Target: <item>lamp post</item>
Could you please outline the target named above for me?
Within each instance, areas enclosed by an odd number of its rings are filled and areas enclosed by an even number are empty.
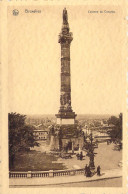
[[[89,160],[89,165],[91,169],[95,169],[94,160],[94,152],[93,141],[92,132],[91,132],[90,136],[89,140],[90,138],[90,145],[89,156],[90,162]]]

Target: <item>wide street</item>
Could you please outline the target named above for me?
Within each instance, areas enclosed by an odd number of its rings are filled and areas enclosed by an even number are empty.
[[[122,179],[120,176],[119,178],[107,179],[100,180],[96,181],[84,182],[70,183],[64,184],[54,185],[54,187],[121,187],[122,185]],[[48,187],[53,187],[53,185],[49,185]],[[43,187],[45,187],[48,185],[43,185]]]

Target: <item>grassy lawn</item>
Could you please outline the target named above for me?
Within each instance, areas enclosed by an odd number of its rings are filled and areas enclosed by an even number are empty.
[[[14,163],[14,167],[10,170],[13,171],[39,171],[56,170],[62,170],[67,168],[61,163],[52,163],[52,161],[57,161],[57,159],[54,155],[50,155],[43,153],[35,151],[30,151],[28,152],[20,152],[16,155]]]

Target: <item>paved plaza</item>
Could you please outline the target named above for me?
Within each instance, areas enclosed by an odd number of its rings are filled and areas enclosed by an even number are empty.
[[[107,143],[100,143],[99,142],[98,147],[94,152],[98,154],[95,155],[94,163],[95,161],[95,166],[96,168],[99,164],[101,167],[101,171],[103,170],[116,169],[120,168],[119,165],[119,163],[122,159],[122,151],[118,151],[114,149],[115,145],[116,144],[112,144],[114,143],[107,145]],[[76,156],[72,156],[74,157],[71,159],[63,159],[59,158],[58,161],[64,163],[65,165],[68,169],[72,169],[75,165],[79,166],[80,168],[84,168],[86,164],[89,164],[89,157],[85,156],[83,160],[77,160]],[[86,152],[83,151],[83,155],[86,155]]]
[[[10,187],[14,187],[35,186],[33,185],[40,186],[74,186],[72,185],[79,186],[87,186],[89,187],[99,185],[100,187],[100,183],[101,181],[101,186],[105,185],[109,186],[114,185],[118,187],[121,186],[122,182],[122,168],[118,165],[121,160],[122,156],[122,151],[118,151],[114,149],[115,145],[111,144],[107,145],[107,143],[100,143],[97,149],[95,149],[95,153],[97,153],[95,157],[95,164],[96,168],[99,164],[101,167],[101,176],[97,176],[96,174],[92,177],[87,177],[83,175],[70,176],[47,178],[11,178],[10,181]],[[60,163],[64,163],[64,164],[68,169],[72,169],[75,167],[84,168],[86,164],[89,164],[89,158],[86,156],[84,160],[80,161],[79,159],[78,161],[75,155],[72,159],[63,159],[59,158],[57,162]],[[83,154],[86,155],[85,151]],[[74,184],[77,183],[76,185]]]

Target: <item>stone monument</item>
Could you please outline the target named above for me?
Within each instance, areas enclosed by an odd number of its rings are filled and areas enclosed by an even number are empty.
[[[60,98],[60,108],[58,112],[58,114],[56,114],[56,126],[54,132],[58,135],[54,135],[54,143],[52,147],[56,147],[55,144],[57,145],[57,141],[60,149],[66,148],[66,147],[71,150],[74,150],[74,146],[77,147],[82,148],[83,144],[83,138],[82,131],[80,131],[79,127],[75,119],[77,115],[73,111],[71,105],[71,81],[70,62],[70,46],[72,39],[73,41],[72,33],[70,32],[68,20],[68,16],[66,8],[64,8],[63,13],[63,22],[61,32],[59,35],[59,39],[58,42],[60,43],[61,47],[61,79]],[[57,140],[58,137],[58,141]]]
[[[76,114],[72,111],[71,102],[71,82],[70,63],[70,46],[72,39],[73,41],[72,33],[70,32],[69,31],[68,17],[66,7],[63,11],[63,23],[61,32],[59,35],[59,42],[61,46],[61,80],[60,99],[60,108],[58,114],[56,114],[57,120],[57,124],[62,125],[73,125],[75,124],[75,120]]]

